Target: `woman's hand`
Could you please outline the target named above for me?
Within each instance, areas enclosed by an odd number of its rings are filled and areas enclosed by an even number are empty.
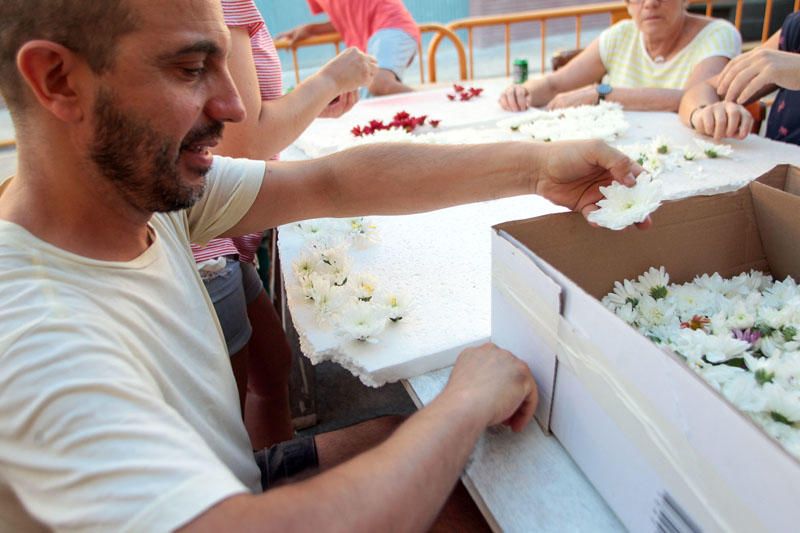
[[[695,110],[689,117],[690,126],[701,134],[712,137],[717,141],[723,138],[731,138],[744,139],[752,130],[754,119],[747,109],[740,104],[726,101],[714,103],[700,109]]]
[[[499,103],[502,109],[517,112],[526,110],[531,106],[529,100],[530,96],[528,88],[523,84],[513,84],[505,89],[500,98]]]
[[[339,118],[352,108],[359,99],[358,92],[354,90],[342,94],[332,101],[328,105],[319,115],[320,118]]]
[[[597,104],[599,100],[599,96],[594,85],[590,85],[575,90],[559,94],[548,103],[547,108],[549,110],[580,106],[581,105],[592,105]]]
[[[729,62],[721,74],[717,90],[720,97],[729,102],[744,104],[760,94],[765,89],[772,90],[776,87],[792,90],[800,90],[800,55],[797,54],[761,47],[748,53],[741,55]]]
[[[295,27],[291,30],[282,33],[277,36],[276,40],[287,39],[289,46],[294,46],[295,42],[301,41],[313,35],[311,25],[306,24]]]

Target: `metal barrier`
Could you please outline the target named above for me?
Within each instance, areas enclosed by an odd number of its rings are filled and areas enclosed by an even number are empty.
[[[474,80],[474,29],[481,27],[504,26],[505,30],[505,54],[506,76],[510,76],[510,46],[511,42],[510,29],[513,24],[538,22],[540,29],[541,51],[541,71],[545,72],[547,52],[546,52],[547,22],[554,19],[575,18],[576,24],[576,48],[581,48],[582,16],[595,15],[609,14],[611,24],[628,17],[627,7],[624,2],[603,3],[557,8],[546,9],[515,13],[486,16],[470,17],[451,22],[447,27],[454,31],[467,30],[467,46],[469,57],[469,78]],[[430,45],[429,52],[439,45],[435,36]]]
[[[774,0],[765,0],[765,7],[761,38],[761,42],[766,41],[770,36],[770,28],[774,4]],[[744,0],[737,0],[735,10],[734,24],[737,30],[741,30],[742,18],[744,4]],[[713,11],[714,4],[714,0],[690,0],[690,4],[705,4],[706,8],[705,12],[706,16],[711,16]],[[800,9],[800,0],[794,0],[793,11]]]
[[[474,80],[474,44],[473,33],[476,28],[503,26],[505,30],[505,54],[506,76],[510,76],[510,46],[511,42],[510,29],[512,25],[522,23],[539,23],[541,48],[540,67],[543,73],[546,69],[547,50],[546,52],[547,22],[556,19],[575,18],[575,49],[581,49],[582,16],[609,14],[610,25],[629,17],[626,2],[609,2],[538,10],[515,13],[472,17],[456,20],[447,25],[452,31],[467,30],[467,47],[469,59],[469,77]],[[761,38],[762,42],[768,39],[773,10],[774,0],[765,0],[764,22]],[[736,0],[734,23],[738,31],[741,29],[744,0]],[[711,16],[715,2],[711,0],[690,0],[690,4],[704,4],[706,8],[705,12],[707,16]],[[434,53],[440,41],[435,37],[430,45],[429,54]],[[800,10],[800,0],[794,0],[794,11]]]
[[[436,33],[427,51],[428,81],[434,84],[437,80],[436,67],[436,54],[440,42],[446,38],[452,43],[457,53],[459,66],[459,80],[467,80],[466,57],[463,43],[451,29],[444,25],[433,23],[426,23],[417,25],[421,33]],[[297,42],[293,45],[289,45],[288,41],[284,39],[276,40],[275,45],[278,50],[291,50],[296,81],[300,83],[299,65],[297,55],[297,50],[303,47],[323,45],[333,45],[337,55],[340,51],[342,40],[341,35],[337,33],[331,33],[306,39]],[[419,42],[417,51],[419,56],[420,74],[420,83],[426,83],[422,46]],[[436,46],[432,46],[435,41]]]

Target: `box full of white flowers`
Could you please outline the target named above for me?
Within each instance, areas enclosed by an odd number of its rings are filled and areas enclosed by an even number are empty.
[[[800,522],[800,225],[800,170],[783,164],[737,192],[664,203],[653,215],[653,228],[615,231],[590,226],[579,214],[564,213],[495,225],[492,237],[492,338],[495,343],[516,353],[531,366],[540,389],[539,424],[555,435],[629,530],[704,531],[796,531]]]

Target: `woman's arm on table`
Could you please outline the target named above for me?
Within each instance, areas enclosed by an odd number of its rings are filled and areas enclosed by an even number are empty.
[[[546,105],[559,95],[600,81],[606,72],[599,53],[599,40],[595,39],[590,45],[563,67],[557,71],[535,79],[531,79],[524,83],[510,86],[502,94],[499,101],[502,108],[511,111],[523,111],[531,107],[541,107]],[[594,101],[585,103],[595,103],[598,95],[594,91]]]

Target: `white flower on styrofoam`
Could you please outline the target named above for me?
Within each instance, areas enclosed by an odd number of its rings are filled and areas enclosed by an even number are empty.
[[[376,303],[357,300],[340,310],[337,327],[341,335],[350,340],[373,343],[379,342],[377,338],[386,328],[388,320],[385,307]]]
[[[672,150],[670,141],[665,138],[661,136],[657,136],[651,143],[651,149],[659,154],[664,155],[668,154]]]
[[[713,159],[723,157],[729,157],[733,152],[733,148],[729,145],[712,143],[701,139],[695,139],[695,143],[707,158]]]
[[[371,300],[378,286],[378,280],[374,276],[367,274],[360,274],[354,279],[353,289],[355,292],[355,296],[360,300],[367,302]]]
[[[309,286],[307,290],[307,297],[313,302],[315,311],[320,319],[325,320],[343,306],[347,300],[347,291],[340,286],[334,284],[331,279],[314,272],[309,275]]]
[[[403,319],[407,314],[410,307],[410,303],[408,298],[404,293],[396,292],[384,292],[377,297],[377,302],[385,307],[388,319],[393,322],[397,322]]]
[[[316,271],[321,274],[330,278],[335,285],[343,285],[347,282],[351,267],[351,261],[345,245],[342,245],[326,249],[319,252],[320,259]]]
[[[693,161],[699,158],[700,154],[693,149],[687,147],[682,149],[682,156],[685,161]]]
[[[380,242],[380,238],[377,226],[372,220],[364,217],[354,217],[356,218],[345,219],[344,222],[347,233],[356,245],[360,248],[364,248]]]
[[[600,226],[615,230],[620,230],[633,224],[642,222],[661,205],[664,196],[662,182],[658,180],[653,180],[649,174],[643,173],[637,179],[636,185],[632,187],[627,187],[618,182],[613,182],[610,186],[600,187],[600,192],[605,197],[597,202],[599,209],[588,214],[588,220]]]
[[[317,254],[307,252],[303,252],[292,264],[292,268],[296,279],[301,283],[308,278],[309,275],[317,269],[320,258]]]

